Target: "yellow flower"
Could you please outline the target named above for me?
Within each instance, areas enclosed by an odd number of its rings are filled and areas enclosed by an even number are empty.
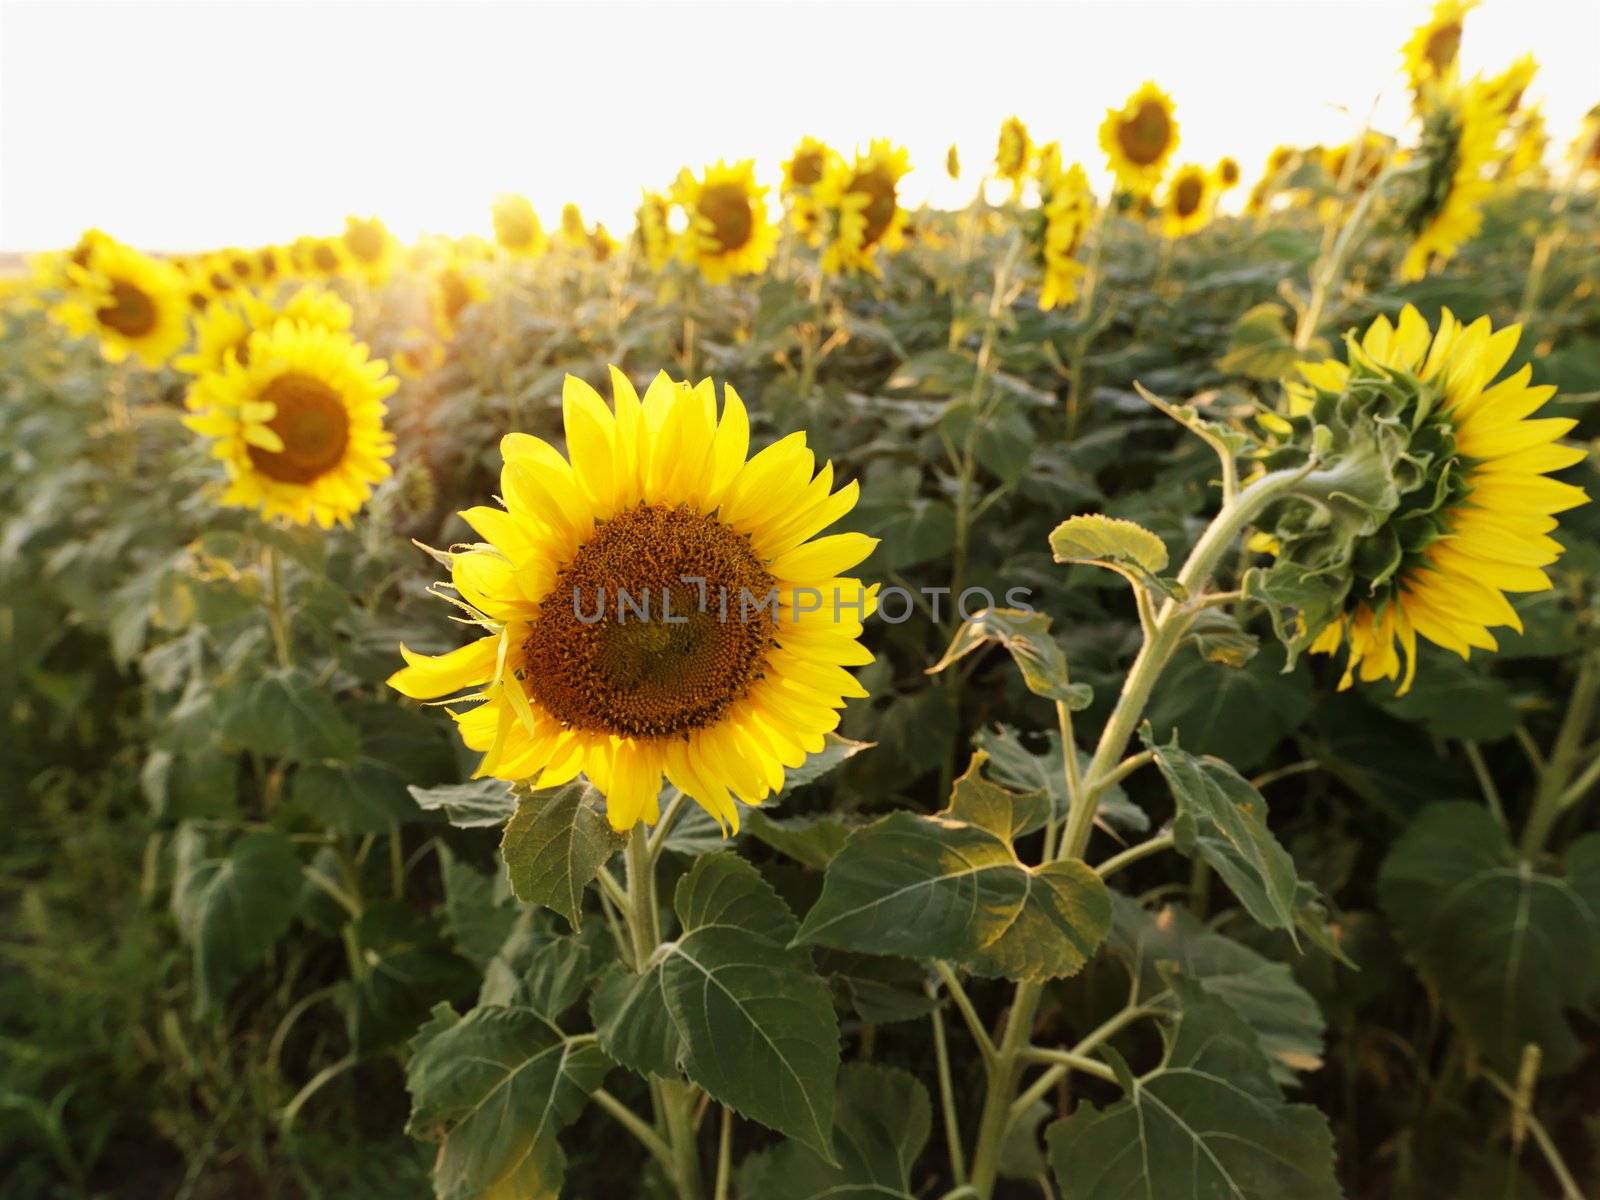
[[[1512,182],[1543,175],[1545,155],[1549,140],[1543,113],[1537,104],[1521,107],[1515,116],[1514,135],[1509,151],[1501,167],[1501,178]]]
[[[411,328],[403,334],[393,353],[393,362],[400,374],[408,378],[415,379],[424,377],[440,366],[444,360],[444,348],[423,329]]]
[[[1094,213],[1094,197],[1083,169],[1076,163],[1062,173],[1058,166],[1051,170],[1048,180],[1041,185],[1045,195],[1042,211],[1044,222],[1041,245],[1038,252],[1042,275],[1039,300],[1040,307],[1047,310],[1070,303],[1077,298],[1078,282],[1086,270],[1075,258]]]
[[[1454,77],[1465,15],[1477,4],[1478,0],[1437,0],[1430,18],[1415,30],[1402,49],[1405,74],[1414,90],[1420,91],[1428,84]]]
[[[877,591],[841,574],[867,557],[877,542],[859,532],[816,537],[855,506],[856,483],[834,492],[831,464],[817,472],[803,433],[793,433],[747,460],[749,432],[745,406],[728,386],[719,417],[710,380],[693,387],[658,375],[641,401],[628,379],[612,368],[613,407],[586,384],[569,376],[562,396],[568,457],[528,433],[505,436],[500,492],[506,508],[478,507],[461,514],[484,541],[451,555],[451,585],[485,635],[454,652],[431,658],[401,647],[408,665],[388,681],[406,696],[428,700],[455,695],[476,707],[451,706],[465,743],[484,755],[476,774],[553,786],[583,773],[606,796],[609,821],[618,830],[657,820],[662,775],[726,825],[739,826],[734,797],[754,805],[782,787],[785,771],[821,749],[847,698],[866,695],[844,668],[872,661],[858,640]]]
[[[1033,150],[1031,138],[1025,125],[1019,118],[1013,115],[1003,122],[1000,130],[995,160],[996,174],[998,178],[1011,184],[1014,198],[1020,194],[1029,166]]]
[[[1241,170],[1238,161],[1230,156],[1223,156],[1218,162],[1215,169],[1215,181],[1219,191],[1227,191],[1238,185],[1241,179]]]
[[[1538,65],[1532,54],[1525,54],[1516,60],[1504,71],[1485,82],[1488,100],[1502,115],[1508,117],[1518,111],[1525,93],[1538,71]]]
[[[295,273],[308,277],[329,279],[339,276],[346,270],[347,258],[342,239],[304,237],[297,240],[291,248],[291,262]]]
[[[1153,190],[1178,143],[1178,128],[1171,99],[1153,81],[1147,81],[1118,109],[1108,110],[1099,132],[1101,146],[1120,187],[1138,196],[1147,195]]]
[[[952,143],[947,150],[945,161],[945,167],[948,177],[953,181],[958,181],[960,177],[961,167],[957,144]]]
[[[222,371],[229,362],[248,363],[249,339],[256,330],[268,328],[281,318],[341,332],[350,330],[353,315],[349,305],[332,292],[311,285],[298,289],[280,308],[253,293],[241,291],[230,298],[209,304],[195,323],[196,338],[193,351],[175,358],[173,365],[179,370],[195,376]]]
[[[168,264],[103,237],[86,246],[81,266],[74,255],[64,266],[70,289],[50,312],[53,319],[77,336],[96,336],[105,359],[116,363],[132,355],[151,368],[164,364],[188,338],[188,292],[182,274]]]
[[[754,275],[763,271],[777,240],[777,230],[770,220],[764,198],[767,190],[756,184],[752,159],[729,166],[721,161],[706,168],[701,178],[684,168],[674,186],[673,199],[684,210],[689,224],[678,251],[685,262],[697,265],[708,282],[721,283],[736,275]]]
[[[1412,402],[1394,415],[1408,428],[1409,489],[1381,526],[1357,543],[1352,557],[1356,577],[1341,615],[1323,629],[1311,650],[1330,654],[1347,644],[1350,655],[1341,688],[1354,680],[1401,679],[1400,693],[1409,689],[1415,673],[1417,636],[1462,655],[1498,648],[1489,628],[1522,625],[1504,593],[1543,591],[1551,586],[1545,570],[1563,551],[1550,534],[1558,524],[1555,514],[1586,502],[1585,491],[1545,476],[1582,461],[1587,452],[1558,442],[1577,423],[1569,419],[1528,419],[1556,392],[1553,386],[1532,386],[1530,365],[1493,384],[1518,344],[1520,326],[1494,331],[1486,317],[1464,326],[1446,309],[1435,336],[1417,310],[1407,305],[1395,325],[1379,316],[1359,342],[1350,339],[1350,364],[1332,360],[1300,367],[1315,396],[1355,398],[1352,379],[1399,383]]]
[[[909,217],[899,201],[898,183],[910,169],[908,151],[880,138],[872,142],[865,156],[858,151],[852,165],[839,160],[817,187],[817,199],[826,223],[821,267],[828,273],[864,271],[879,274],[876,257],[879,248],[892,252],[901,247]]]
[[[341,236],[342,249],[351,271],[373,285],[382,285],[393,272],[399,255],[399,245],[378,217],[365,218],[347,217],[345,230]]]
[[[545,252],[548,242],[540,221],[530,201],[518,194],[502,194],[496,198],[491,210],[496,244],[510,256],[518,258],[536,258]]]
[[[588,244],[591,255],[596,263],[604,263],[610,260],[619,247],[618,242],[611,236],[603,223],[597,222],[588,238]]]
[[[1211,218],[1216,192],[1212,175],[1204,168],[1191,163],[1178,168],[1168,182],[1161,208],[1162,231],[1166,237],[1174,239],[1186,236],[1205,226]]]
[[[448,259],[431,269],[428,278],[430,305],[434,327],[439,337],[447,339],[454,337],[460,326],[461,317],[466,308],[486,298],[487,290],[479,274],[458,260]]]
[[[1394,155],[1394,144],[1387,136],[1368,130],[1358,142],[1354,140],[1329,150],[1323,157],[1324,169],[1335,184],[1345,183],[1347,171],[1350,177],[1348,183],[1350,190],[1356,193],[1364,192],[1375,183],[1385,167]]]
[[[1401,266],[1402,279],[1421,279],[1431,267],[1447,261],[1461,245],[1475,236],[1482,223],[1482,203],[1493,187],[1489,173],[1496,159],[1496,144],[1503,122],[1482,82],[1474,81],[1470,84],[1431,88],[1417,158],[1422,160],[1407,199],[1401,205],[1401,222],[1411,242]]]
[[[578,250],[587,248],[589,244],[589,234],[580,209],[576,204],[569,202],[562,207],[559,235],[562,244],[569,249]]]
[[[1596,104],[1586,113],[1577,136],[1569,148],[1569,158],[1578,172],[1600,171],[1600,104]]]
[[[815,196],[818,186],[839,161],[839,154],[822,142],[808,136],[803,138],[783,167],[782,192],[794,230],[810,244],[817,244],[821,233],[821,211]]]
[[[636,211],[636,224],[635,235],[639,252],[652,271],[662,271],[671,260],[675,252],[674,237],[670,226],[672,205],[670,200],[663,194],[646,190]]]
[[[212,452],[226,464],[230,485],[222,498],[225,504],[260,509],[264,515],[329,528],[335,521],[346,522],[368,499],[373,484],[387,477],[394,442],[384,425],[385,400],[398,386],[382,361],[369,361],[366,348],[344,333],[294,320],[281,320],[251,336],[246,363],[232,359],[220,370],[201,377],[194,386],[193,414],[184,420],[193,431],[217,440]]]

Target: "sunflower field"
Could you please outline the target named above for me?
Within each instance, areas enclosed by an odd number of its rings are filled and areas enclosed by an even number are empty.
[[[914,166],[970,182],[976,198],[957,212],[907,206],[908,153],[889,138],[846,151],[804,138],[769,190],[748,160],[685,168],[613,233],[570,206],[548,225],[523,196],[492,199],[492,237],[397,238],[371,215],[280,245],[169,254],[96,230],[5,280],[0,305],[0,779],[0,1196],[502,1200],[1014,1200],[1461,1200],[1600,1196],[1600,507],[1600,108],[1572,147],[1547,145],[1529,57],[1469,79],[1454,62],[1468,4],[1444,0],[1403,51],[1413,120],[1332,146],[1283,145],[1265,165],[1185,160],[1181,101],[1153,81],[1092,119],[1116,186],[1107,194],[1014,116],[989,146]]]

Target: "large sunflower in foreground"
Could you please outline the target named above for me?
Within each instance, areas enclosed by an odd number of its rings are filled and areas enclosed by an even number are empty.
[[[1411,244],[1401,265],[1401,277],[1407,280],[1421,279],[1431,267],[1448,260],[1462,244],[1474,237],[1482,224],[1482,204],[1493,189],[1491,174],[1497,159],[1497,141],[1504,122],[1492,96],[1481,82],[1431,89],[1420,141],[1414,157],[1421,162],[1416,176],[1409,181],[1409,191],[1400,204],[1400,219]]]
[[[1522,627],[1505,593],[1540,591],[1552,586],[1544,570],[1563,550],[1549,535],[1557,526],[1556,514],[1586,502],[1585,491],[1546,476],[1583,460],[1587,451],[1557,441],[1577,423],[1566,418],[1529,419],[1555,393],[1555,387],[1530,385],[1530,365],[1494,383],[1518,343],[1520,327],[1493,330],[1486,317],[1464,326],[1445,309],[1435,335],[1417,310],[1407,305],[1396,324],[1380,316],[1358,341],[1351,335],[1348,364],[1334,360],[1300,366],[1307,385],[1291,388],[1289,412],[1322,423],[1364,425],[1381,439],[1400,439],[1392,476],[1396,489],[1377,528],[1364,527],[1346,557],[1351,581],[1340,611],[1310,646],[1313,652],[1331,653],[1348,646],[1348,666],[1341,684],[1399,678],[1403,694],[1414,680],[1418,636],[1467,658],[1472,649],[1497,649],[1490,627]],[[1288,534],[1279,526],[1280,560],[1304,560],[1304,547],[1327,537],[1324,518]]]
[[[548,247],[548,240],[533,205],[525,196],[510,193],[498,196],[492,206],[491,212],[496,244],[511,257],[530,259],[540,257]]]
[[[614,408],[583,382],[568,376],[563,397],[568,458],[536,437],[515,432],[502,440],[501,508],[479,507],[461,513],[484,541],[451,553],[451,586],[484,635],[452,653],[430,658],[401,647],[408,665],[388,681],[404,695],[428,700],[455,695],[477,706],[453,711],[466,745],[485,754],[477,774],[552,786],[584,773],[607,798],[609,820],[619,830],[655,820],[662,775],[727,825],[739,825],[733,796],[753,805],[782,787],[785,771],[821,749],[847,698],[866,694],[845,668],[872,661],[858,639],[876,594],[841,575],[869,555],[876,541],[857,532],[816,537],[855,506],[856,484],[834,491],[831,464],[817,472],[803,433],[794,433],[747,459],[749,431],[745,407],[728,386],[719,418],[710,380],[691,387],[658,374],[641,401],[626,377],[612,368]]]
[[[105,359],[118,363],[133,355],[149,367],[161,366],[188,338],[189,291],[184,276],[172,266],[104,237],[85,246],[82,264],[74,256],[64,265],[68,289],[63,299],[50,311],[54,320],[78,336],[96,336]]]
[[[290,320],[281,320],[251,336],[247,363],[231,358],[221,370],[201,377],[193,387],[191,407],[198,410],[184,420],[192,430],[217,440],[212,452],[228,467],[229,483],[223,503],[260,509],[265,517],[281,516],[299,524],[315,523],[326,528],[355,514],[370,496],[372,484],[387,477],[394,442],[384,425],[385,400],[398,386],[382,361],[368,360],[366,348],[342,332]]]
[[[816,197],[827,226],[821,267],[828,273],[864,271],[877,274],[876,254],[880,248],[892,252],[902,246],[909,217],[899,201],[898,185],[910,169],[909,152],[882,138],[872,142],[865,156],[858,151],[852,165],[837,160],[817,188]]]
[[[707,281],[721,284],[736,275],[758,275],[765,267],[779,235],[769,216],[765,199],[766,189],[757,185],[753,159],[730,165],[720,161],[706,168],[701,177],[684,168],[673,187],[673,198],[687,216],[688,226],[680,243],[680,253],[685,261],[698,266]]]
[[[1118,109],[1108,110],[1099,132],[1100,142],[1119,187],[1136,195],[1146,195],[1154,188],[1178,143],[1178,130],[1172,100],[1153,81],[1147,81]]]
[[[1216,195],[1213,176],[1203,167],[1193,164],[1187,164],[1177,169],[1167,184],[1161,208],[1162,233],[1168,238],[1177,239],[1203,228],[1210,219]]]
[[[1429,19],[1415,29],[1402,49],[1405,73],[1413,88],[1419,90],[1428,84],[1448,78],[1455,72],[1465,15],[1477,6],[1478,0],[1437,0]]]

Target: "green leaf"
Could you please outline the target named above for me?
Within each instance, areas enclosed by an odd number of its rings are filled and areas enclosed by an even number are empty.
[[[1581,1058],[1585,1047],[1572,1033],[1565,1010],[1585,1008],[1600,999],[1600,835],[1587,835],[1567,849],[1564,873],[1557,874],[1520,860],[1500,827],[1483,807],[1468,803],[1444,803],[1425,808],[1395,845],[1379,874],[1378,895],[1401,944],[1421,973],[1436,985],[1447,1013],[1503,1069],[1516,1065],[1525,1043],[1540,1044],[1547,1071],[1567,1070]]]
[[[542,930],[529,919],[531,912],[526,909],[518,924],[486,966],[478,1004],[529,1007],[554,1023],[581,999],[588,987],[593,956],[585,934],[556,936]]]
[[[567,1037],[532,1009],[483,1007],[460,1019],[443,1004],[414,1039],[406,1076],[413,1107],[407,1128],[410,1135],[441,1144],[432,1172],[438,1200],[498,1200],[503,1197],[557,1200],[565,1172],[565,1157],[556,1135],[574,1120],[611,1065],[594,1043]]]
[[[873,743],[853,740],[832,732],[825,735],[823,750],[809,755],[799,766],[786,769],[784,784],[779,794],[766,803],[775,805],[779,799],[830,774],[856,755],[873,747]]]
[[[1277,381],[1290,373],[1298,360],[1316,361],[1328,355],[1327,341],[1318,339],[1304,351],[1296,349],[1288,323],[1288,312],[1281,304],[1266,302],[1250,308],[1236,321],[1230,333],[1227,352],[1215,363],[1219,371],[1265,382]]]
[[[855,832],[828,865],[821,896],[807,915],[797,940],[844,950],[918,958],[958,959],[977,973],[1040,981],[1072,974],[1081,968],[1106,934],[1110,919],[1110,896],[1100,878],[1082,862],[1054,862],[1030,868],[1018,859],[1009,838],[1019,824],[1013,803],[1019,799],[977,776],[981,754],[958,787],[949,810],[935,818],[897,811]]]
[[[239,839],[224,858],[209,856],[204,833],[185,824],[175,838],[176,870],[170,905],[178,929],[193,950],[197,1015],[223,1001],[239,979],[265,957],[291,923],[299,892],[302,865],[287,836],[274,830],[250,833]]]
[[[621,838],[611,827],[595,802],[598,794],[587,782],[576,781],[559,787],[519,793],[517,809],[505,826],[501,847],[513,891],[523,902],[541,904],[565,916],[575,928],[580,925],[584,891],[606,861],[621,847]]]
[[[496,827],[504,825],[517,810],[517,801],[509,786],[502,780],[487,778],[460,783],[425,787],[410,786],[408,790],[418,806],[425,810],[442,812],[450,823],[459,828]]]
[[[479,975],[472,965],[447,947],[430,918],[398,900],[370,901],[348,932],[358,952],[354,976],[344,984],[344,997],[353,1051],[366,1057],[408,1036],[436,1003],[467,997],[473,989]]]
[[[221,716],[221,734],[226,741],[266,756],[300,762],[315,762],[321,760],[354,761],[360,750],[359,730],[341,715],[330,694],[307,672],[297,668],[275,668],[229,696]]]
[[[1259,647],[1259,639],[1244,629],[1234,615],[1219,607],[1208,607],[1195,614],[1184,640],[1192,640],[1201,658],[1207,661],[1234,668],[1242,668],[1253,658]]]
[[[1266,760],[1283,739],[1305,721],[1313,709],[1313,695],[1307,670],[1284,673],[1285,651],[1279,645],[1270,645],[1239,668],[1210,661],[1198,656],[1181,656],[1160,678],[1147,714],[1156,740],[1166,740],[1179,730],[1187,747],[1197,754],[1214,755],[1241,770],[1250,770]]]
[[[677,940],[663,944],[640,975],[616,969],[603,976],[590,1007],[602,1045],[627,1067],[660,1075],[675,1074],[675,1064],[718,1101],[829,1156],[839,1051],[837,1022],[828,985],[813,971],[807,951],[791,946],[797,925],[785,904],[752,866],[732,852],[703,855],[678,884],[673,904],[683,928]]]
[[[1267,806],[1263,796],[1229,765],[1217,759],[1196,757],[1172,744],[1154,747],[1157,764],[1168,784],[1177,806],[1173,827],[1177,850],[1190,857],[1200,856],[1214,868],[1255,920],[1264,926],[1288,930],[1294,936],[1296,916],[1301,904],[1300,887],[1293,860],[1266,825]]]
[[[834,1131],[838,1163],[829,1162],[807,1146],[792,1140],[748,1157],[740,1164],[738,1195],[756,1200],[912,1200],[910,1172],[927,1143],[931,1129],[931,1104],[924,1085],[906,1071],[873,1064],[849,1064],[840,1071]]]
[[[438,851],[444,890],[443,919],[458,952],[481,968],[495,956],[508,936],[517,917],[516,908],[509,903],[509,889],[503,878],[481,872],[461,859],[447,845],[440,843]]]
[[[1476,662],[1469,664],[1453,654],[1425,652],[1412,688],[1405,696],[1382,695],[1380,702],[1385,710],[1403,720],[1420,722],[1436,737],[1492,741],[1511,736],[1522,719],[1509,687]]]
[[[1206,994],[1197,984],[1178,976],[1171,981],[1180,1008],[1166,1039],[1162,1065],[1141,1078],[1126,1077],[1122,1099],[1103,1109],[1082,1100],[1073,1114],[1047,1130],[1051,1164],[1065,1200],[1338,1200],[1343,1195],[1334,1177],[1332,1138],[1325,1117],[1312,1106],[1286,1104],[1248,1027],[1222,1000]]]
[[[1168,588],[1157,576],[1170,562],[1167,547],[1159,536],[1135,522],[1099,514],[1073,516],[1055,527],[1049,539],[1055,562],[1096,565],[1127,576],[1131,582],[1164,591]]]
[[[1070,807],[1064,772],[1064,760],[1059,733],[1051,729],[1043,735],[1046,745],[1044,753],[1035,753],[1027,748],[1016,730],[1001,723],[993,729],[980,730],[974,737],[974,744],[989,756],[988,774],[1010,789],[1022,792],[1043,790],[1050,796],[1052,808],[1049,812],[1040,811],[1032,824],[1019,831],[1018,836],[1037,831],[1052,814],[1057,821],[1065,820]],[[1150,827],[1150,818],[1144,810],[1130,801],[1120,785],[1114,785],[1100,792],[1096,824],[1125,832],[1146,832]],[[1090,757],[1078,751],[1080,770],[1086,770]]]
[[[1084,710],[1092,701],[1092,692],[1086,685],[1069,683],[1067,662],[1061,647],[1050,635],[1050,617],[1042,612],[1005,608],[989,608],[981,611],[962,623],[941,659],[926,671],[936,675],[967,655],[992,642],[1002,645],[1013,657],[1029,690],[1042,697],[1065,702],[1072,711]]]
[[[745,827],[751,836],[781,853],[813,869],[822,869],[844,845],[851,832],[851,825],[838,816],[827,813],[788,818],[773,818],[757,808],[745,817]]]

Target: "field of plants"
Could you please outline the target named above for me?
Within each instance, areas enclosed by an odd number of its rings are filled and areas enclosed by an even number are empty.
[[[613,234],[570,207],[547,229],[522,197],[493,201],[494,236],[398,240],[373,216],[284,245],[175,254],[94,231],[4,283],[0,321],[0,779],[0,1197],[881,1200],[1501,1200],[1600,1196],[1600,507],[1600,109],[1572,147],[1545,144],[1531,57],[1469,79],[1454,64],[1466,6],[1445,0],[1404,51],[1414,120],[1330,147],[1286,145],[1265,164],[1184,162],[1181,100],[1149,83],[1099,119],[1111,194],[1013,117],[989,147],[914,166],[970,181],[975,199],[959,212],[906,206],[907,153],[887,139],[847,152],[804,139],[769,194],[748,162],[688,169]]]

